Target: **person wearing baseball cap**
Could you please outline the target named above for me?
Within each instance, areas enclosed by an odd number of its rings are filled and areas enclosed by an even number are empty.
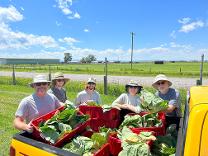
[[[94,102],[97,104],[101,104],[101,100],[100,95],[96,90],[96,79],[94,78],[89,78],[86,84],[85,89],[77,94],[77,97],[75,101],[76,106],[83,105],[83,104],[86,105],[87,103]]]
[[[120,110],[121,120],[122,121],[125,115],[129,113],[140,113],[142,110],[140,106],[141,102],[139,95],[138,95],[143,87],[136,82],[132,80],[130,82],[125,85],[125,87],[126,93],[121,94],[112,104],[112,107],[116,108]]]
[[[60,107],[61,105],[58,99],[52,94],[47,93],[48,88],[51,82],[52,81],[48,81],[46,76],[44,75],[38,75],[33,78],[33,82],[29,84],[34,90],[34,93],[24,98],[20,103],[15,114],[14,125],[16,129],[23,130],[31,132],[32,131],[32,127],[30,124],[30,122],[34,119],[50,112]]]
[[[65,85],[69,80],[68,78],[64,77],[64,74],[60,72],[56,72],[58,73],[55,73],[52,79],[52,84],[51,89],[48,90],[48,93],[54,94],[59,100],[60,102],[65,103],[67,99],[66,90],[63,88]]]
[[[179,126],[179,125],[181,114],[181,108],[180,95],[179,91],[173,88],[171,88],[172,84],[172,83],[165,75],[161,74],[160,74],[156,76],[152,85],[157,91],[156,94],[158,96],[164,100],[170,101],[169,102],[169,106],[165,112],[166,112],[166,117],[167,127],[171,124],[176,124],[178,130]]]

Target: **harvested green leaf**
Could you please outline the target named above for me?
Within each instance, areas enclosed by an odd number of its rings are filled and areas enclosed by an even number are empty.
[[[168,108],[168,101],[165,101],[159,97],[150,92],[146,90],[142,90],[141,93],[141,97],[142,101],[141,105],[142,109],[152,112],[152,113],[157,112],[164,110]]]
[[[57,132],[55,127],[53,126],[42,126],[44,127],[40,127],[41,135],[43,138],[44,138],[48,141],[52,143],[55,143],[57,140],[59,136],[59,133]]]

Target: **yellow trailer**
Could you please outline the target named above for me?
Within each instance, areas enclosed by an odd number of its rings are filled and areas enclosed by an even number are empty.
[[[187,102],[185,106],[184,115],[181,119],[180,126],[178,134],[178,138],[176,152],[176,156],[208,156],[208,86],[198,86],[191,88],[187,97]],[[65,156],[75,156],[75,154],[65,151],[59,148],[54,147],[32,139],[30,135],[26,133],[18,133],[13,137],[10,149],[10,155],[13,156],[53,156],[58,155]]]

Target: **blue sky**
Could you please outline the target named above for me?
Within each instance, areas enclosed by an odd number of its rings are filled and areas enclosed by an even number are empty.
[[[141,60],[199,60],[202,53],[204,53],[206,59],[208,54],[208,1],[204,0],[135,0],[43,0],[0,0],[0,57],[14,57],[47,58],[58,58],[63,59],[63,55],[66,51],[72,53],[73,60],[77,60],[89,54],[94,54],[99,60],[103,60],[105,56],[110,60],[123,60],[128,61],[130,58],[131,39],[130,32],[135,32],[134,53],[134,60],[138,61]]]

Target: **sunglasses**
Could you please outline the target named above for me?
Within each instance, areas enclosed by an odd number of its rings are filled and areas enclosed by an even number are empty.
[[[90,85],[95,85],[95,83],[91,82],[87,83]]]
[[[43,82],[41,83],[36,83],[35,86],[39,86],[43,85],[44,86],[49,84],[47,82]]]
[[[163,82],[158,82],[157,85],[164,85],[165,83],[165,81],[161,81]]]
[[[63,80],[65,79],[59,79],[55,81],[61,82],[65,81]]]

